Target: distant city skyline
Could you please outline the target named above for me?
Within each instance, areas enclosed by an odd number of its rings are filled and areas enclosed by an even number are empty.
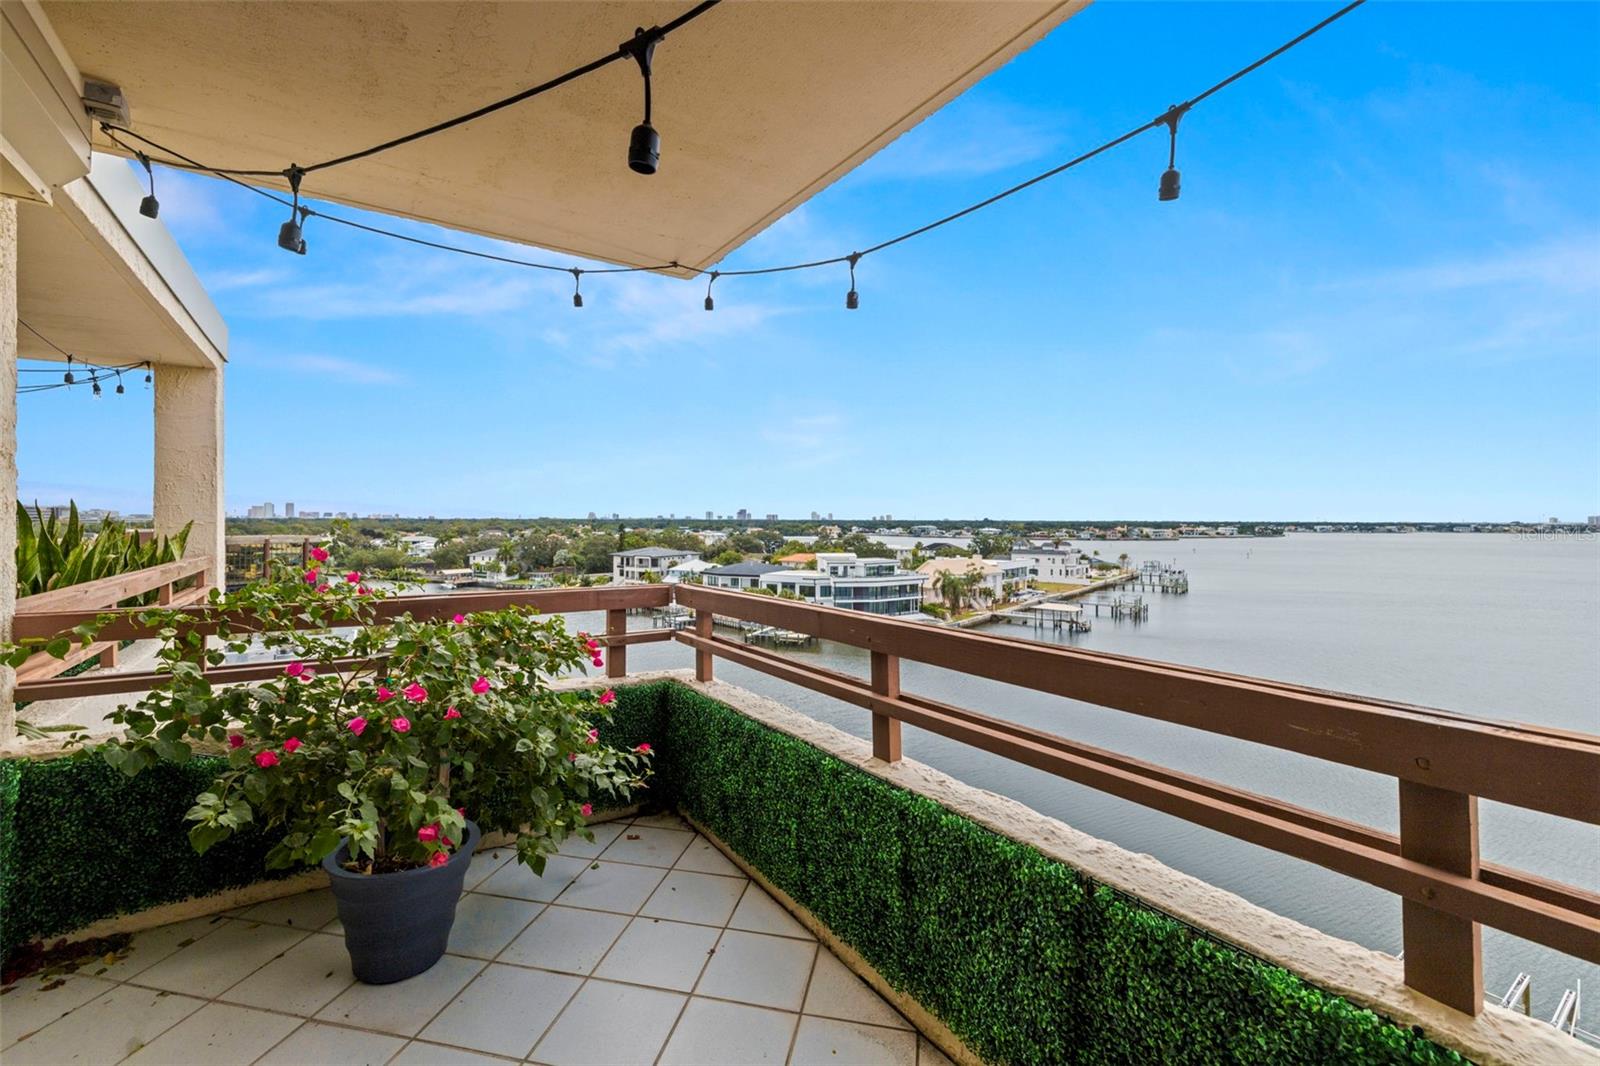
[[[845,272],[719,280],[715,312],[700,309],[704,286],[656,276],[585,277],[583,310],[570,306],[571,281],[325,228],[303,258],[277,249],[278,206],[214,180],[162,170],[162,213],[230,325],[225,492],[232,513],[269,499],[315,511],[489,515],[634,511],[763,515],[1005,513],[1327,517],[1337,521],[1528,521],[1600,511],[1600,209],[1590,190],[1600,165],[1600,110],[1592,75],[1600,4],[1416,5],[1370,5],[1189,115],[1178,140],[1182,199],[1157,203],[1166,139],[1152,133],[972,218],[862,263],[859,310],[844,310]],[[729,257],[725,269],[849,251],[997,190],[1145,119],[1320,17],[1305,4],[1099,5],[1090,8]],[[152,461],[150,393],[93,398],[78,388],[22,397],[19,407],[19,498],[148,510]],[[348,211],[396,229],[497,252],[506,244]]]

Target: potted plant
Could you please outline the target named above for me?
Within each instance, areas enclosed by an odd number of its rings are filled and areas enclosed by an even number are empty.
[[[582,832],[597,800],[626,799],[645,782],[650,746],[622,752],[601,742],[596,722],[609,718],[612,692],[553,691],[550,679],[584,664],[603,666],[599,643],[521,607],[418,621],[363,583],[360,573],[329,573],[326,552],[314,549],[315,565],[276,582],[213,597],[206,614],[216,625],[210,642],[194,630],[204,619],[192,610],[149,609],[139,618],[161,630],[161,667],[171,679],[112,717],[125,734],[101,750],[111,764],[132,775],[159,760],[187,761],[197,743],[226,746],[228,765],[188,811],[190,841],[200,853],[248,826],[262,827],[277,838],[265,859],[269,868],[320,864],[329,873],[356,977],[368,983],[392,983],[426,970],[443,954],[474,847],[485,830],[515,834],[517,859],[537,872],[568,835]],[[264,648],[281,658],[282,670],[262,683],[214,687],[201,667]],[[78,632],[92,640],[94,625]]]

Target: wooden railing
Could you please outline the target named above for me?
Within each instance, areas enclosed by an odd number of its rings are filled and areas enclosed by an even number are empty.
[[[95,612],[112,608],[123,601],[155,591],[160,604],[180,607],[202,601],[209,593],[208,577],[216,565],[209,558],[187,558],[24,597],[16,601],[15,627],[20,634],[36,618],[88,613],[91,618]],[[87,646],[76,646],[62,659],[40,652],[30,657],[15,671],[19,685],[54,677],[90,659],[98,658],[102,667],[116,665],[119,639],[102,639]],[[176,590],[177,584],[190,581],[187,589]],[[64,631],[60,628],[53,628],[46,636]]]
[[[887,762],[899,760],[901,724],[914,726],[1375,885],[1401,897],[1406,984],[1456,1009],[1477,1014],[1483,1005],[1480,925],[1488,925],[1600,964],[1600,894],[1479,860],[1476,804],[1479,797],[1600,825],[1600,737],[1536,726],[1481,720],[1443,711],[1104,653],[1032,643],[701,586],[657,585],[428,596],[380,601],[380,612],[432,618],[519,603],[548,612],[606,611],[607,676],[625,676],[628,645],[674,639],[694,649],[696,678],[709,682],[719,657],[864,708],[871,714],[873,753]],[[899,664],[903,658],[1379,773],[1397,779],[1398,835],[902,691]],[[870,679],[858,678],[714,634],[714,616],[776,626],[867,649],[871,658]],[[161,683],[160,673],[34,682],[19,687],[19,699],[134,690]],[[626,611],[675,603],[696,611],[694,630],[626,632]],[[17,618],[17,636],[44,636],[70,629],[86,615],[64,610]],[[217,682],[258,679],[277,672],[276,664],[246,664],[209,670]],[[103,639],[148,635],[130,615],[102,631]]]

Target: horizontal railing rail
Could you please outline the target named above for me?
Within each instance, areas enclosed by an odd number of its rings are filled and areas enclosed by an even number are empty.
[[[1183,666],[931,626],[741,592],[690,585],[639,585],[405,597],[378,601],[379,617],[435,618],[520,604],[549,613],[605,611],[608,677],[624,676],[629,645],[673,639],[694,650],[696,678],[710,682],[717,657],[865,708],[871,715],[873,754],[889,763],[900,759],[900,726],[907,724],[1381,887],[1402,899],[1405,978],[1410,986],[1457,1009],[1476,1014],[1483,1003],[1480,927],[1488,925],[1593,962],[1600,962],[1600,894],[1479,859],[1476,803],[1480,797],[1600,825],[1600,736],[1483,719],[1433,709]],[[901,658],[1387,775],[1398,781],[1399,835],[900,690]],[[868,650],[872,677],[865,679],[715,635],[713,619],[730,619],[778,627]],[[19,699],[138,690],[162,683],[166,675],[151,673],[41,681],[18,687]],[[695,610],[694,629],[626,632],[626,611],[675,604]],[[18,636],[44,637],[69,630],[97,612],[58,610],[17,617]],[[219,684],[271,677],[280,664],[248,663],[211,668],[206,675]],[[102,630],[102,638],[149,635],[132,610]],[[215,630],[214,608],[193,611],[200,632]]]

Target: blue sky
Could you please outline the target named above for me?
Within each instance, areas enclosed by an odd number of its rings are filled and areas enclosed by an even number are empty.
[[[700,310],[705,285],[648,276],[587,280],[585,309],[570,307],[570,279],[465,259],[310,223],[305,259],[274,247],[281,208],[212,180],[161,173],[162,220],[168,222],[229,322],[227,504],[293,499],[302,508],[464,515],[719,513],[1108,518],[1569,519],[1600,512],[1600,164],[1600,4],[1374,3],[1193,111],[1180,130],[1181,201],[1157,202],[1166,138],[1159,130],[988,211],[862,262],[860,311],[844,311],[845,270],[718,282],[716,312]],[[729,258],[728,268],[848,252],[972,201],[1136,125],[1305,28],[1335,5],[1098,3]],[[151,399],[142,387],[96,402],[74,389],[20,398],[20,495],[140,510],[149,504]]]

